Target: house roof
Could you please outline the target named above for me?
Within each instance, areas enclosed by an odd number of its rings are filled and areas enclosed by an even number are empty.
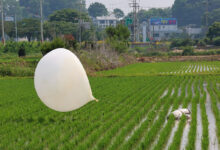
[[[105,16],[97,17],[96,20],[119,20],[113,15],[109,15],[111,16]]]

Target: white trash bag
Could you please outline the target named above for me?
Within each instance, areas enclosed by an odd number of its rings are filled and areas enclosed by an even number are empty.
[[[61,112],[66,112],[74,110],[79,108],[91,101],[96,99],[93,97],[91,89],[88,78],[84,69],[79,59],[70,51],[63,48],[59,48],[52,51],[43,57],[38,64],[35,72],[34,83],[36,91],[41,100],[45,105],[54,110]]]

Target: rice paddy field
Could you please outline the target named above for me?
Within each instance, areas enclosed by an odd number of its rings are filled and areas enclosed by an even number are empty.
[[[109,71],[98,72],[97,76],[89,77],[94,95],[99,101],[98,103],[94,101],[75,111],[64,113],[55,112],[46,107],[39,99],[36,94],[33,83],[33,78],[14,78],[4,77],[0,78],[0,150],[8,150],[20,149],[25,150],[42,149],[78,150],[162,150],[160,149],[169,150],[220,150],[220,62],[171,62],[169,63],[143,63],[135,64]],[[183,116],[180,120],[175,120],[174,116],[170,116],[170,113],[179,108],[188,108],[192,111],[190,120]]]

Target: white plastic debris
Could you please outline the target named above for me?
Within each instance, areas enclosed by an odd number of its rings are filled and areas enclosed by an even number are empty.
[[[93,97],[91,89],[88,78],[84,69],[81,63],[77,57],[70,51],[62,48],[60,48],[52,51],[43,57],[38,64],[35,73],[34,82],[36,91],[38,95],[44,104],[50,108],[54,110],[62,112],[66,112],[74,110],[79,108],[91,101],[96,99]]]
[[[176,110],[172,112],[172,113],[176,119],[180,119],[182,116],[182,112],[180,110]]]
[[[189,109],[183,108],[181,109],[179,109],[172,112],[173,116],[174,114],[175,119],[179,120],[184,114],[187,118],[188,119],[192,118],[191,117],[191,111]]]

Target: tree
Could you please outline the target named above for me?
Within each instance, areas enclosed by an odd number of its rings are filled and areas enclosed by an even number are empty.
[[[92,3],[89,7],[88,9],[89,15],[93,17],[104,16],[108,15],[108,12],[106,7],[102,3],[94,2],[96,3]]]
[[[208,7],[208,11],[211,12],[215,9],[220,8],[220,1],[218,0],[209,0],[207,4],[207,0],[175,0],[174,4],[172,8],[172,13],[173,17],[177,18],[179,26],[185,26],[191,24],[193,24],[197,26],[201,26],[203,21],[202,20],[204,19],[202,19],[207,10]]]
[[[153,18],[170,18],[172,17],[171,8],[167,8],[163,9],[159,8],[152,8],[148,10],[143,10],[143,9],[138,12],[138,19],[140,23],[145,22],[143,21],[148,21],[148,19]],[[128,17],[132,18],[133,14],[131,13],[127,15],[129,16]]]
[[[59,10],[54,12],[53,14],[49,16],[49,21],[44,23],[45,35],[45,36],[51,39],[53,39],[53,38],[65,35],[70,35],[74,36],[75,39],[79,39],[80,34],[79,32],[80,28],[79,23],[80,14],[78,11],[71,9],[62,9],[64,10]],[[81,37],[83,41],[86,40],[88,40],[90,37],[90,32],[85,28],[84,24],[85,22],[89,23],[91,21],[87,13],[82,13],[81,15],[81,19],[82,19],[84,23],[81,24],[82,37]]]
[[[79,10],[80,8],[80,0],[44,0],[43,5],[43,9],[44,17],[46,17],[46,18],[55,11],[67,8],[76,9],[74,10]],[[40,1],[38,0],[19,0],[20,5],[23,9],[23,17],[32,17],[39,18],[40,16]],[[85,0],[83,0],[81,8],[82,11],[86,12],[85,4]]]
[[[29,42],[30,40],[31,42],[31,39],[35,38],[39,38],[40,34],[40,21],[37,19],[29,18],[31,19],[24,19],[18,22],[18,28],[19,36],[27,37]]]
[[[114,49],[120,53],[125,52],[128,48],[129,45],[128,42],[130,36],[130,32],[128,28],[125,26],[120,24],[115,27],[111,27],[111,26],[107,28],[106,28],[105,32],[106,30],[107,38],[107,43]]]
[[[78,26],[75,24],[71,22],[57,21],[52,21],[54,22],[47,21],[49,22],[45,22],[44,25],[45,37],[47,37],[51,39],[53,39],[57,37],[59,37],[63,35],[70,34],[74,36],[75,38],[78,37]]]
[[[206,18],[208,14],[208,25],[211,25],[215,22],[220,22],[220,7],[219,9],[215,9],[207,14],[206,12],[203,16],[203,24],[206,25]]]
[[[21,14],[21,9],[19,5],[19,2],[15,0],[6,0],[8,1],[4,1],[4,10],[6,15],[9,16],[13,16],[13,18],[15,14],[18,16],[22,15]]]
[[[116,18],[120,18],[124,17],[124,12],[120,9],[116,8],[115,10],[114,8],[114,14]]]
[[[49,21],[59,21],[68,22],[77,23],[79,22],[80,14],[79,12],[73,9],[62,9],[64,10],[59,10],[54,12],[54,13],[49,16]],[[84,13],[81,14],[81,19],[83,19],[85,21],[90,21],[89,18],[88,14]]]
[[[211,39],[209,40],[213,40],[213,38],[220,37],[220,22],[215,22],[214,24],[210,26],[207,34],[207,37]]]

